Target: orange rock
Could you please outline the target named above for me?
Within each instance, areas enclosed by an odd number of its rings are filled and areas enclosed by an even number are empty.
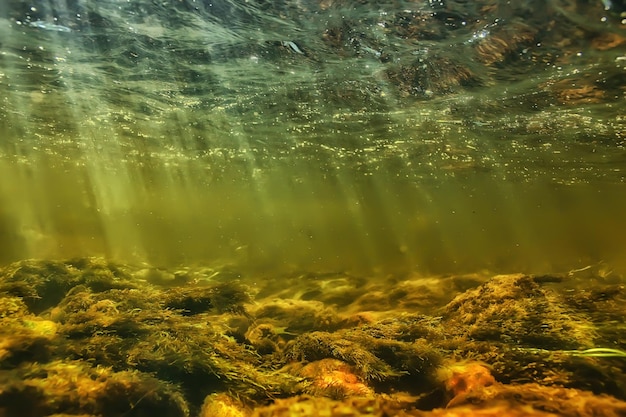
[[[359,376],[357,376],[352,367],[344,362],[334,359],[324,359],[307,364],[299,370],[298,375],[305,378],[312,379],[311,394],[318,396],[340,397],[363,396],[371,396],[375,393],[371,388],[364,384]]]
[[[484,387],[492,385],[496,382],[489,369],[484,364],[477,362],[461,362],[442,367],[438,372],[438,378],[444,382],[446,392],[453,398],[459,395],[464,394],[479,387]]]

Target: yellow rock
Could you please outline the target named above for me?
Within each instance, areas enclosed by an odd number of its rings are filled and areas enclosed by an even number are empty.
[[[227,394],[223,393],[216,393],[207,396],[205,399],[200,413],[200,417],[246,417],[250,414],[241,403]]]

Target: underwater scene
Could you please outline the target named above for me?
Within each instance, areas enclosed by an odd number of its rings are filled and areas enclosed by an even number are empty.
[[[76,417],[501,416],[626,416],[626,1],[615,0],[0,0],[0,417]]]

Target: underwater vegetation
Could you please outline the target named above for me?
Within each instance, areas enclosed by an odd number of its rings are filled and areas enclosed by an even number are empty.
[[[0,264],[0,417],[245,417],[626,416],[626,283],[612,263],[624,262],[624,193],[626,157],[624,50],[625,1],[506,1],[255,0],[99,1],[0,0]],[[541,270],[547,274],[462,272]],[[590,266],[557,273],[563,265]]]
[[[63,261],[20,261],[0,269],[0,411],[3,416],[91,415],[96,416],[175,416],[412,415],[416,416],[461,415],[622,415],[626,410],[626,338],[623,327],[626,289],[619,278],[600,267],[545,276],[518,274],[487,276],[412,277],[384,282],[339,274],[316,277],[311,274],[280,278],[282,286],[265,279],[266,285],[230,279],[197,267],[174,271],[117,264],[96,257]],[[341,282],[351,301],[316,289]],[[153,277],[178,277],[175,285]]]

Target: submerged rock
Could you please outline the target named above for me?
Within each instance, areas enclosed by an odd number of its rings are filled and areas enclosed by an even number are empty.
[[[459,277],[392,280],[360,279],[359,292],[365,294],[347,305],[329,305],[322,301],[284,298],[285,290],[272,283],[251,292],[246,281],[186,281],[179,286],[151,284],[135,274],[137,268],[91,260],[64,262],[34,261],[15,264],[3,268],[0,283],[0,412],[6,415],[56,415],[143,416],[157,412],[162,416],[214,415],[231,417],[323,414],[327,415],[434,416],[457,415],[592,415],[603,407],[621,414],[626,398],[626,365],[623,339],[615,339],[620,329],[606,330],[605,321],[623,319],[625,308],[622,288],[613,278],[600,289],[590,290],[594,283],[593,271],[583,280],[567,275],[498,275],[488,279]],[[380,292],[386,309],[363,310],[367,291]],[[335,275],[317,279],[319,289],[336,281]],[[52,281],[44,275],[52,269],[65,272]],[[290,294],[302,294],[294,278]],[[49,281],[64,291],[47,291]],[[301,285],[310,289],[310,279],[303,279]],[[612,345],[612,349],[586,349]],[[456,298],[449,288],[457,288]]]

